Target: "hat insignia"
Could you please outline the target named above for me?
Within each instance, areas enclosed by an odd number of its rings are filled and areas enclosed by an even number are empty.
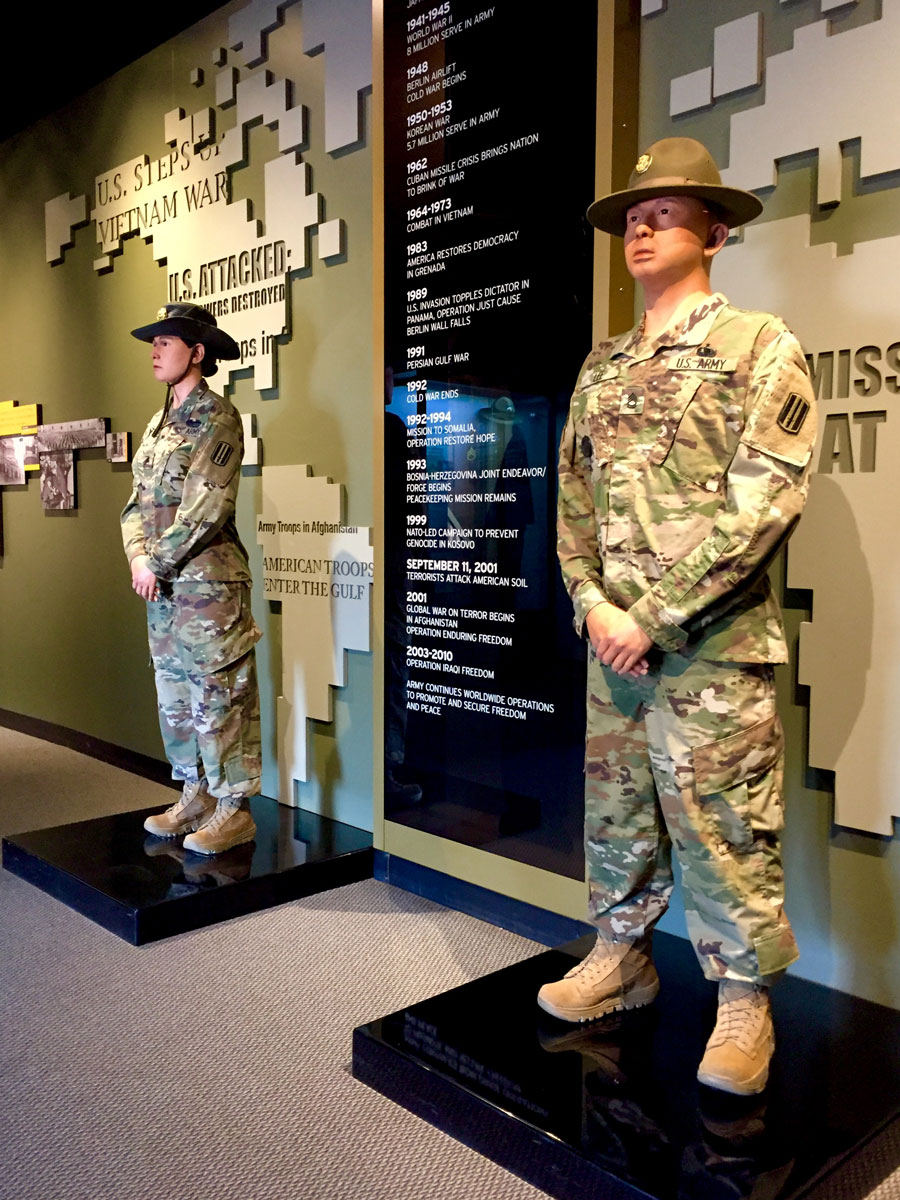
[[[648,170],[652,163],[652,156],[648,154],[642,154],[638,159],[635,165],[635,171],[639,174],[643,174]]]
[[[157,315],[157,320],[163,320],[167,318],[167,308],[164,306],[158,310]]]

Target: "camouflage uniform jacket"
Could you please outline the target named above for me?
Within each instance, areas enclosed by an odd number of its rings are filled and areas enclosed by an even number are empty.
[[[575,628],[581,636],[587,611],[604,600],[628,611],[657,646],[710,661],[781,662],[788,660],[781,613],[766,574],[766,565],[793,529],[805,501],[815,429],[814,399],[803,354],[796,339],[776,316],[734,309],[721,294],[712,294],[680,321],[650,341],[642,338],[642,326],[593,349],[582,368],[562,437],[559,463],[558,550],[563,576],[575,609]]]
[[[162,410],[156,413],[148,425],[133,463],[134,488],[121,516],[123,540],[129,563],[137,554],[147,554],[150,568],[161,580],[174,582],[251,581],[246,552],[235,527],[235,508],[243,449],[243,435],[240,417],[233,405],[207,388],[202,380],[177,409],[171,408],[161,429]]]

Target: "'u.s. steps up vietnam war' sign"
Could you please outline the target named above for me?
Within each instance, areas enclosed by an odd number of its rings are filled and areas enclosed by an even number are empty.
[[[216,53],[215,108],[207,106],[187,116],[180,107],[163,114],[164,152],[155,158],[142,153],[96,175],[89,218],[86,196],[59,195],[45,204],[46,260],[61,263],[77,226],[93,221],[100,252],[93,265],[99,273],[112,270],[127,238],[139,237],[152,245],[153,257],[167,268],[166,300],[200,302],[222,321],[241,349],[241,358],[229,371],[252,366],[259,391],[274,386],[274,347],[289,334],[289,287],[291,279],[309,267],[311,234],[316,233],[318,259],[339,262],[345,251],[346,231],[341,218],[325,219],[325,197],[312,189],[311,167],[299,157],[309,143],[307,106],[293,102],[293,81],[276,78],[261,65],[267,58],[267,36],[281,23],[284,8],[266,0],[257,0],[229,18],[229,48]],[[302,49],[307,55],[326,48],[326,151],[352,147],[360,138],[358,93],[371,84],[371,10],[364,0],[305,0],[302,15]],[[278,154],[264,164],[265,194],[259,208],[266,222],[255,219],[250,200],[232,200],[232,174],[248,163],[247,129],[258,122],[277,130]],[[217,127],[233,108],[233,125],[222,133]],[[196,67],[191,80],[200,84],[204,73]],[[329,43],[340,50],[328,62]],[[242,68],[230,65],[229,52]]]

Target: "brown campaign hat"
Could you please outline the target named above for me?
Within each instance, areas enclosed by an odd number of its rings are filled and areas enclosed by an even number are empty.
[[[723,185],[719,171],[707,148],[694,138],[665,138],[654,143],[638,158],[629,180],[628,188],[597,199],[587,210],[588,220],[602,231],[619,236],[624,236],[627,208],[640,201],[661,196],[692,196],[715,203],[729,228],[744,224],[758,216],[764,206],[754,193]]]
[[[218,359],[231,360],[240,358],[240,350],[236,342],[223,330],[218,327],[215,317],[204,307],[191,303],[165,304],[158,310],[156,322],[130,331],[134,338],[151,343],[154,337],[167,335],[179,337],[189,344],[203,344],[207,351]]]

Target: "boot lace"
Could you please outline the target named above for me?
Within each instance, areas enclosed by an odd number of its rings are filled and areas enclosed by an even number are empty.
[[[204,831],[209,832],[218,831],[226,819],[232,815],[232,810],[225,810],[221,806],[217,806],[216,810],[208,821],[204,824]]]
[[[201,790],[201,784],[191,785],[191,791],[187,791],[183,790],[178,800],[168,811],[174,817],[178,817],[199,797]]]
[[[203,832],[217,832],[226,821],[241,809],[239,800],[237,803],[228,805],[218,802],[215,811],[203,827]]]
[[[766,995],[758,991],[748,990],[733,998],[722,1000],[719,1005],[716,1025],[707,1047],[714,1048],[726,1043],[733,1044],[746,1053],[750,1053],[758,1042],[763,1031],[768,1011],[768,1005]]]
[[[183,793],[172,807],[168,810],[172,817],[180,817],[190,804],[193,798],[188,797]]]
[[[582,972],[589,978],[605,978],[618,964],[620,957],[613,954],[605,943],[598,939],[595,943],[588,956],[567,973],[567,979]]]

